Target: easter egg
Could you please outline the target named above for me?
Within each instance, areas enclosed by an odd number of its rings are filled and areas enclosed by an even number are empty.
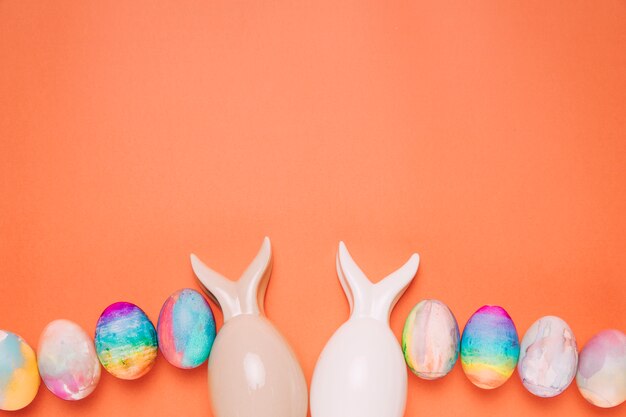
[[[55,320],[47,325],[42,332],[38,349],[38,361],[39,371],[45,385],[53,394],[65,400],[80,400],[92,393],[100,380],[101,370],[92,339],[80,326],[73,322],[66,320]]]
[[[484,389],[494,389],[505,383],[513,373],[517,364],[520,349],[518,335],[512,319],[504,309],[498,306],[483,306],[471,316],[464,329],[461,341],[461,361],[463,370],[470,381],[477,386]]]
[[[591,338],[580,353],[578,371],[576,377],[576,382],[581,393],[586,400],[599,407],[608,408],[617,406],[626,400],[626,335],[620,331],[612,329],[602,331]]]
[[[160,312],[157,327],[159,348],[165,357],[172,365],[184,369],[194,368],[202,364],[209,356],[216,334],[216,327],[214,317],[210,306],[200,293],[192,289],[182,289],[171,295],[165,302]]]
[[[421,300],[411,311],[406,320],[402,336],[402,347],[405,360],[411,371],[421,378],[429,380],[437,379],[446,375],[451,371],[457,360],[459,352],[460,336],[457,321],[448,307],[439,300]]]
[[[95,339],[96,352],[101,363],[108,372],[121,379],[131,380],[139,378],[147,373],[153,367],[157,354],[157,336],[155,328],[146,315],[139,307],[131,303],[119,302],[111,305],[104,310],[97,323]]]
[[[572,331],[565,321],[556,316],[545,316],[536,321],[528,330],[522,339],[518,367],[518,373],[525,388],[533,394],[542,397],[553,397],[561,393],[569,386],[576,374],[578,359],[576,340]]]
[[[37,394],[40,382],[35,353],[31,347],[19,336],[13,333],[0,330],[0,410],[12,411],[21,409],[30,404]]]

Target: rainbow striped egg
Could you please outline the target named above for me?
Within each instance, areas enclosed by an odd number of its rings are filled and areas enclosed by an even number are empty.
[[[11,411],[22,409],[31,403],[37,394],[40,384],[40,380],[35,353],[31,347],[19,336],[13,333],[0,330],[0,410]]]
[[[192,289],[182,289],[171,295],[165,302],[160,313],[157,328],[159,348],[168,362],[179,368],[188,369],[200,366],[209,356],[216,334],[216,327],[214,317],[210,306],[200,293]]]
[[[519,338],[514,324],[511,318],[505,310],[498,306],[483,306],[471,316],[464,329],[461,342],[461,361],[463,370],[470,381],[477,386],[484,389],[494,389],[505,383],[515,370],[518,360],[520,351]]]
[[[147,373],[152,367],[157,357],[157,336],[155,328],[146,315],[139,307],[131,303],[119,302],[111,305],[104,310],[97,323],[95,338],[95,345],[98,358],[106,370],[117,378],[131,380],[139,378]]]

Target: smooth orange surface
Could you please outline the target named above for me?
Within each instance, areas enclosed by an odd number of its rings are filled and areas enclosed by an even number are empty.
[[[597,330],[626,327],[626,1],[453,2],[391,1],[84,1],[0,0],[0,328],[20,333],[35,348],[44,325],[56,318],[70,318],[92,333],[100,313],[110,303],[126,299],[141,306],[155,322],[166,296],[182,287],[198,288],[188,260],[192,251],[217,270],[235,279],[250,261],[266,233],[272,238],[276,263],[267,296],[267,314],[293,345],[309,381],[318,355],[331,334],[348,317],[348,305],[336,277],[334,257],[341,238],[369,276],[379,280],[417,251],[423,260],[416,280],[396,308],[390,324],[398,337],[410,308],[422,298],[439,298],[449,305],[462,326],[482,304],[500,304],[511,314],[521,335],[540,315],[560,315],[572,326],[581,347]],[[205,366],[189,372],[173,368],[160,356],[154,369],[140,381],[121,381],[105,373],[94,395],[78,404],[61,401],[43,387],[32,405],[14,415],[33,416],[210,416]],[[430,383],[410,375],[407,416],[624,416],[626,405],[605,411],[587,404],[574,385],[557,399],[539,399],[524,390],[516,373],[502,388],[488,392],[472,386],[458,364],[447,378]]]

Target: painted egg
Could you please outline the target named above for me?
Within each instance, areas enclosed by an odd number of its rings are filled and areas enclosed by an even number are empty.
[[[160,313],[157,328],[159,348],[165,357],[172,365],[184,369],[191,369],[199,366],[208,358],[216,335],[216,327],[214,317],[210,306],[200,293],[192,289],[182,289],[171,295],[165,302]]]
[[[457,360],[459,352],[460,336],[457,322],[451,311],[443,302],[436,300],[422,300],[410,312],[405,323],[402,338],[402,344],[405,360],[411,371],[421,378],[431,380],[440,378],[446,375],[451,371]]]
[[[477,386],[484,389],[494,389],[505,383],[513,373],[517,364],[520,349],[518,335],[512,319],[504,309],[498,306],[483,306],[471,316],[464,329],[461,342],[461,362],[463,370],[470,381]]]
[[[147,373],[153,367],[157,354],[157,336],[155,328],[144,312],[137,306],[131,303],[123,302],[118,302],[107,307],[99,318],[96,329],[95,342],[96,352],[101,363],[108,372],[121,379],[131,380],[139,378]]]
[[[0,330],[0,410],[12,411],[21,409],[30,404],[37,394],[40,382],[35,353],[31,347],[19,336],[13,333]]]
[[[576,379],[579,390],[585,399],[598,407],[607,408],[618,406],[626,400],[626,335],[618,330],[604,330],[594,336],[584,347],[580,353],[578,370]]]
[[[94,391],[100,379],[101,369],[95,350],[93,341],[81,327],[75,323],[67,320],[55,320],[47,325],[42,332],[38,349],[38,363],[40,375],[48,389],[57,396],[65,400],[79,400],[85,398]]]
[[[542,397],[553,397],[561,393],[569,386],[576,374],[578,359],[576,340],[572,331],[565,321],[556,316],[545,316],[536,321],[529,329],[524,336],[521,343],[518,367],[518,372],[523,384],[532,394]]]

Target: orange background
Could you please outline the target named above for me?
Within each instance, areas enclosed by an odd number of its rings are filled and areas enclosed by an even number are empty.
[[[515,321],[521,335],[540,316],[554,313],[570,323],[581,347],[595,332],[607,328],[626,328],[626,1],[425,2],[416,1],[84,1],[0,0],[0,327],[21,334],[35,347],[42,327],[55,318],[71,318],[93,333],[99,314],[110,303],[126,299],[140,305],[155,322],[164,298],[181,287],[197,287],[188,258],[192,251],[217,270],[235,279],[254,256],[265,233],[273,239],[275,267],[267,296],[267,314],[293,345],[309,382],[317,357],[331,334],[348,317],[348,306],[335,273],[334,255],[341,238],[369,276],[376,281],[402,264],[414,250],[423,258],[417,278],[396,308],[390,324],[398,338],[409,309],[422,298],[439,298],[450,306],[462,326],[483,303],[504,305]],[[120,381],[105,373],[95,394],[80,403],[58,400],[42,386],[34,403],[16,416],[210,415],[205,366],[189,372],[173,368],[160,356],[153,371],[137,382]],[[559,397],[545,401],[525,391],[516,375],[497,391],[481,391],[466,380],[459,363],[448,377],[431,383],[409,375],[408,416],[624,416],[625,406],[603,411],[586,403],[574,385]]]

